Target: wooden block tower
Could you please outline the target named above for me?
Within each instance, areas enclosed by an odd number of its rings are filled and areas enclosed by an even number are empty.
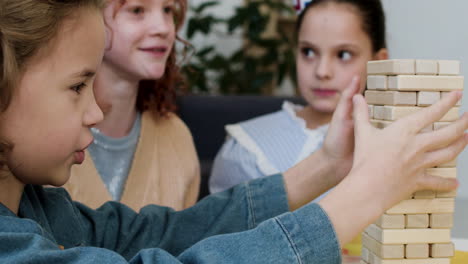
[[[418,192],[390,209],[375,222],[366,229],[362,235],[362,264],[450,264],[450,259],[454,254],[454,246],[451,240],[451,231],[453,220],[455,192],[436,192],[428,190]],[[394,60],[372,61],[368,63],[368,70],[367,88],[365,95],[369,108],[371,123],[378,128],[384,128],[396,120],[430,105],[438,101],[450,91],[463,89],[464,79],[460,74],[460,63],[456,61],[416,60]],[[450,178],[457,178],[456,160],[448,163],[427,170],[427,174]],[[459,115],[459,102],[456,107],[450,110],[441,120],[426,128],[421,132],[436,130],[445,126],[456,120]]]

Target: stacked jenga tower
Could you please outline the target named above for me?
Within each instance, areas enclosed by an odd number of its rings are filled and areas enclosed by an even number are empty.
[[[454,246],[451,240],[451,231],[453,220],[455,192],[436,192],[428,190],[418,192],[390,209],[373,224],[368,227],[362,235],[362,264],[450,264],[450,258],[454,255]],[[368,104],[372,124],[377,127],[382,128],[387,126],[396,120],[417,111],[434,103],[451,91],[463,89],[464,78],[460,75],[460,65],[459,61],[411,60],[386,60],[368,62],[368,76],[365,97]],[[427,170],[427,174],[451,178],[456,178],[456,160]],[[459,104],[452,109],[439,121],[424,129],[430,131],[439,129],[458,119]]]

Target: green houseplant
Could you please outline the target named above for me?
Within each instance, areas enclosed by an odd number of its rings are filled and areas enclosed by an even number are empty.
[[[233,15],[227,18],[216,17],[213,12],[209,12],[210,9],[220,4],[220,1],[205,2],[190,8],[193,14],[187,23],[186,39],[190,42],[196,34],[208,35],[213,34],[224,34],[228,37],[236,36],[242,38],[244,44],[237,50],[227,56],[218,52],[215,47],[216,43],[202,47],[195,47],[187,62],[183,65],[182,70],[188,82],[189,87],[192,92],[201,92],[210,93],[217,92],[223,94],[271,94],[274,88],[283,82],[286,76],[290,76],[295,81],[295,71],[294,50],[290,32],[274,25],[272,33],[271,23],[277,23],[278,14],[293,14],[291,6],[277,0],[264,0],[260,1],[246,1],[245,5],[237,7]],[[226,28],[223,33],[215,32],[215,28]]]

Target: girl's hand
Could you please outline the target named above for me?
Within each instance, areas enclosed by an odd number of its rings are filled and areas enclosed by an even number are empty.
[[[369,124],[368,107],[362,95],[355,95],[353,99],[354,104],[355,146],[354,160],[351,171],[347,177],[339,184],[323,199],[319,203],[327,213],[332,222],[341,245],[347,243],[367,226],[376,220],[380,215],[400,201],[407,198],[414,192],[425,189],[430,189],[440,191],[449,191],[455,189],[458,185],[457,180],[438,177],[425,174],[425,169],[453,160],[465,147],[468,143],[468,136],[464,132],[468,127],[468,115],[464,114],[459,120],[448,126],[436,131],[421,133],[422,129],[441,119],[443,115],[461,99],[461,92],[454,92],[437,103],[416,113],[401,119],[384,129],[378,129]]]
[[[355,181],[364,180],[373,188],[378,188],[382,196],[387,197],[383,206],[386,210],[399,201],[408,197],[414,192],[419,190],[428,189],[443,191],[454,190],[458,185],[457,180],[425,175],[425,169],[453,160],[464,149],[468,142],[468,138],[464,131],[468,128],[468,114],[464,114],[459,120],[450,125],[439,130],[425,133],[419,133],[422,129],[441,119],[461,98],[461,92],[452,92],[451,94],[437,103],[414,114],[401,119],[384,129],[377,129],[369,124],[368,109],[363,97],[359,95],[354,96],[355,107],[356,139],[355,157],[352,170],[374,171],[373,176],[356,175]]]
[[[338,104],[332,118],[322,150],[325,158],[329,160],[331,164],[334,164],[335,168],[335,172],[333,176],[335,179],[335,184],[338,184],[349,172],[353,164],[354,142],[354,122],[352,114],[353,112],[353,104],[352,100],[353,96],[359,92],[360,84],[360,78],[356,76],[352,80],[348,87],[344,91],[341,96]]]

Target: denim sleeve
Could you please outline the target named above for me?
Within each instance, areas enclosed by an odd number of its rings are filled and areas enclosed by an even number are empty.
[[[199,242],[177,255],[172,254],[160,248],[150,248],[142,249],[128,260],[111,250],[94,247],[75,247],[61,251],[53,241],[41,235],[42,230],[28,220],[20,220],[26,222],[23,226],[24,233],[17,233],[0,232],[0,263],[73,263],[86,264],[90,263],[111,264],[119,264],[123,263],[142,264],[210,263],[283,263],[288,264],[293,263],[302,264],[306,263],[329,264],[341,264],[341,258],[339,246],[332,225],[324,211],[316,204],[310,204],[292,213],[287,213],[272,219],[264,221],[255,228],[244,232],[213,236]],[[26,232],[34,228],[36,232]]]
[[[233,138],[229,138],[224,144],[216,156],[214,162],[209,182],[209,188],[211,193],[215,193],[226,190],[236,185],[249,180],[260,178],[265,176],[258,168],[256,164],[256,156],[246,149]]]
[[[309,204],[291,213],[279,214],[287,209],[281,175],[264,178],[208,198],[202,201],[199,206],[183,211],[175,212],[167,208],[152,206],[146,208],[138,215],[127,208],[111,202],[97,211],[92,210],[80,205],[75,210],[83,215],[83,232],[88,234],[90,241],[79,246],[75,246],[62,250],[47,230],[51,230],[56,237],[57,226],[44,227],[54,222],[47,222],[45,218],[38,223],[29,219],[12,216],[2,216],[0,223],[0,263],[98,263],[102,264],[139,263],[153,264],[196,263],[320,263],[340,264],[341,259],[339,246],[331,223],[323,210],[316,204]],[[65,219],[57,223],[69,230],[66,225],[73,225],[73,219]],[[80,236],[81,232],[73,234],[68,231],[66,236]],[[61,202],[57,201],[52,207],[60,206]],[[66,212],[66,208],[56,208]]]
[[[90,209],[81,204],[77,204],[85,233],[86,244],[109,249],[117,252],[128,259],[136,254],[143,248],[159,248],[168,252],[172,255],[178,255],[185,250],[205,238],[220,234],[225,234],[243,231],[254,228],[263,221],[289,211],[282,175],[278,174],[242,184],[226,191],[209,196],[192,207],[182,211],[175,211],[169,208],[152,205],[143,208],[137,213],[119,203],[109,202],[97,210]]]

